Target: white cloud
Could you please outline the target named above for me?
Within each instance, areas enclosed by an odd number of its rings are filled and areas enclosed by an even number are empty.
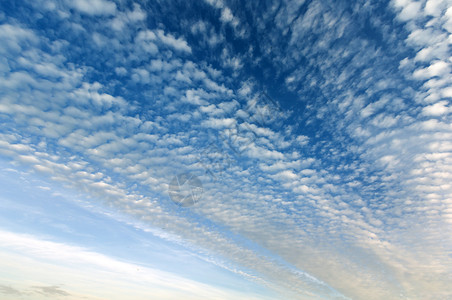
[[[207,94],[202,90],[198,90],[190,90],[186,91],[186,94],[184,98],[182,98],[182,101],[184,101],[194,105],[207,105],[207,102],[204,100],[203,99]]]
[[[441,12],[447,2],[440,0],[428,0],[425,5],[425,12],[427,15],[431,15],[437,17],[441,14]]]
[[[84,248],[41,239],[31,236],[4,231],[0,231],[0,235],[3,242],[0,251],[2,270],[1,279],[23,289],[23,299],[45,299],[48,293],[41,295],[35,291],[30,294],[27,283],[44,286],[61,286],[59,295],[64,295],[68,299],[78,299],[82,298],[93,299],[103,298],[114,299],[122,299],[126,297],[133,299],[144,299],[151,295],[160,299],[173,299],[177,298],[192,299],[208,298],[229,299],[235,299],[242,297],[250,297],[250,299],[258,299],[251,295],[246,296],[236,292],[211,286],[184,278],[177,275],[144,266],[122,261]],[[13,280],[20,275],[20,281]],[[26,267],[22,264],[26,261]],[[4,278],[7,273],[9,277]]]
[[[248,155],[252,158],[254,158],[262,160],[272,160],[283,159],[284,155],[280,152],[275,150],[270,150],[263,147],[258,146],[253,143],[254,144],[250,144],[246,151]]]
[[[140,5],[139,5],[135,3],[133,6],[133,10],[132,11],[122,12],[118,12],[118,14],[116,14],[115,18],[111,20],[111,26],[114,30],[119,31],[125,30],[125,26],[130,26],[134,23],[138,22],[143,21],[145,20],[147,16],[145,11],[141,9]]]
[[[422,4],[421,1],[401,0],[396,0],[392,2],[396,8],[401,9],[397,17],[403,21],[411,20],[419,16],[420,10]]]
[[[428,79],[432,77],[445,75],[451,72],[450,64],[446,62],[442,61],[437,61],[432,63],[429,67],[421,69],[416,70],[413,74],[414,77],[418,79]]]
[[[76,0],[68,2],[70,6],[82,13],[94,16],[101,15],[114,15],[116,12],[116,4],[113,2],[105,0]]]
[[[191,53],[192,51],[190,47],[184,39],[180,38],[175,38],[173,35],[164,33],[163,30],[158,30],[156,31],[157,35],[162,42],[167,45],[170,46],[176,50]]]
[[[222,9],[220,20],[224,22],[231,22],[233,19],[234,18],[230,9],[226,7]]]
[[[30,43],[34,44],[38,42],[38,39],[32,31],[30,30],[9,24],[2,24],[0,27],[0,38],[2,42],[2,46],[0,48],[1,53],[4,55],[8,54],[11,51],[15,52],[19,52],[24,44]]]
[[[225,118],[221,119],[211,118],[207,120],[204,120],[201,125],[206,127],[213,128],[217,129],[228,128],[232,126],[236,123],[236,120],[232,118]]]
[[[424,107],[423,109],[423,113],[426,115],[433,116],[439,116],[445,114],[447,114],[450,110],[450,108],[448,106],[448,102],[446,101],[441,101],[432,105]]]

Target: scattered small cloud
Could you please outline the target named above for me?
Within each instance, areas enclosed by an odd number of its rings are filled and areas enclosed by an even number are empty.
[[[0,285],[0,293],[7,295],[15,295],[19,296],[23,293],[22,292],[16,289],[11,287],[11,286]]]
[[[33,286],[32,288],[35,292],[43,295],[52,297],[55,296],[69,296],[71,295],[67,292],[63,290],[58,286]]]

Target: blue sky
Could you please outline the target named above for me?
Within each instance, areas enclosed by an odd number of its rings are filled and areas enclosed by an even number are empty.
[[[443,0],[349,1],[195,1],[25,0],[0,3],[0,235],[0,293],[2,299],[340,299],[447,299],[452,297],[452,185],[451,63],[452,2]],[[192,200],[178,206],[178,199]]]

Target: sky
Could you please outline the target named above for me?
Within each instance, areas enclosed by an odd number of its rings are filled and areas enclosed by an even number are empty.
[[[235,1],[26,0],[0,2],[0,299],[452,299],[452,50],[452,2],[448,0],[335,1],[327,0]]]

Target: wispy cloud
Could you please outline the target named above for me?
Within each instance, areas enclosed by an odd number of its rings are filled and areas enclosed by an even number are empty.
[[[86,249],[49,241],[41,240],[30,236],[1,231],[0,234],[4,242],[0,254],[2,258],[2,267],[13,276],[14,272],[20,272],[21,277],[19,281],[9,278],[2,272],[2,280],[6,280],[24,290],[7,286],[1,286],[1,292],[5,295],[20,295],[25,299],[43,299],[47,297],[64,297],[64,299],[80,299],[81,297],[89,299],[107,298],[112,299],[120,299],[126,296],[136,299],[140,299],[150,295],[159,299],[173,299],[179,297],[190,299],[231,299],[244,296],[237,292],[213,287],[158,270],[118,260]],[[18,262],[24,260],[28,262],[26,266]],[[33,286],[26,286],[27,282],[34,282]],[[60,285],[53,285],[56,281]]]

